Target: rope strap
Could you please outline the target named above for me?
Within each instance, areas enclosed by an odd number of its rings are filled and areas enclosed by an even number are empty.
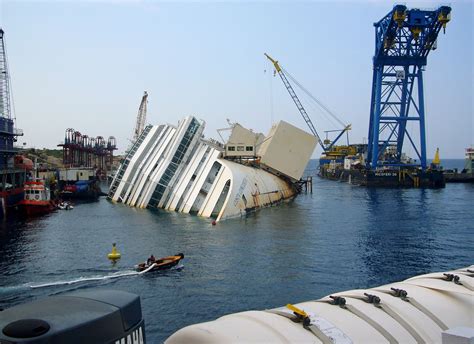
[[[458,275],[448,273],[444,273],[442,274],[446,277],[438,277],[438,278],[449,282],[453,282],[458,285],[464,286],[467,289],[471,291],[474,291],[474,287],[466,282],[464,281],[466,283],[462,283],[460,276]],[[462,275],[465,276],[467,275]],[[473,276],[468,276],[471,277]]]
[[[370,325],[376,330],[392,344],[397,344],[398,342],[389,332],[378,323],[368,316],[360,311],[355,307],[351,305],[346,305],[346,309],[360,318],[366,322]]]
[[[428,309],[421,304],[412,297],[408,297],[408,293],[405,290],[396,288],[391,288],[392,292],[388,291],[380,291],[401,299],[407,302],[416,308],[427,316],[440,327],[443,331],[448,329],[448,326]]]
[[[407,301],[430,318],[431,319],[444,331],[448,329],[448,326],[437,317],[430,311],[425,307],[419,303],[413,298],[408,296]]]
[[[294,322],[298,323],[302,323],[303,327],[304,328],[309,331],[324,344],[352,344],[352,340],[347,336],[338,328],[326,319],[315,315],[308,314],[304,311],[288,303],[287,307],[290,311],[276,310],[267,310],[267,312],[279,315],[289,319]]]
[[[348,296],[348,297],[357,299],[373,304],[377,308],[381,309],[383,311],[401,325],[419,344],[424,344],[426,343],[419,333],[406,321],[389,306],[386,304],[381,303],[381,299],[375,295],[364,293],[365,297],[363,296]]]
[[[418,333],[415,329],[390,307],[385,304],[383,304],[379,307],[384,311],[407,330],[415,339],[417,343],[422,344],[426,343],[424,340]]]
[[[384,327],[364,313],[359,310],[355,307],[346,303],[346,299],[344,297],[334,296],[329,296],[332,300],[327,302],[333,305],[337,305],[346,310],[352,313],[367,323],[371,326],[377,331],[391,344],[398,344],[398,342]],[[326,303],[326,301],[315,301],[318,302],[322,302]]]

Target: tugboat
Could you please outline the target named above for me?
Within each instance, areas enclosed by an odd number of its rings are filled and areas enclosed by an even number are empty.
[[[24,199],[20,203],[27,216],[33,216],[45,214],[50,212],[56,209],[55,203],[51,200],[51,196],[49,188],[45,186],[44,181],[27,181],[24,186]]]

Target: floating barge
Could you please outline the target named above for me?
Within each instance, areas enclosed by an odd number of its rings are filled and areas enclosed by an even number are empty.
[[[89,167],[73,167],[71,168],[63,168],[58,170],[58,178],[59,198],[70,200],[96,200],[103,194],[100,188],[99,180],[96,174],[97,169]]]
[[[341,165],[334,168],[327,166],[321,166],[319,173],[320,177],[332,180],[348,182],[348,183],[368,187],[387,187],[416,188],[444,188],[446,182],[442,171],[436,170],[406,169],[383,169],[375,171],[363,168],[359,169],[344,169]]]
[[[445,170],[444,175],[447,183],[474,183],[474,147],[466,148],[465,159],[465,165],[464,169],[459,173],[457,169],[451,170]]]
[[[462,172],[460,173],[456,171],[445,171],[444,174],[444,178],[445,176],[446,183],[474,183],[474,173],[470,173]]]
[[[433,164],[430,168],[423,169],[419,166],[415,165],[413,160],[403,155],[401,162],[396,164],[397,166],[391,165],[390,157],[394,155],[395,147],[389,146],[381,156],[381,165],[375,169],[367,168],[365,161],[367,154],[367,145],[359,144],[345,146],[335,146],[332,151],[327,152],[322,155],[320,159],[319,176],[326,179],[346,182],[357,185],[369,187],[389,187],[412,188],[444,188],[446,183],[443,171],[438,166]]]
[[[428,167],[426,151],[425,111],[423,85],[423,72],[427,63],[427,56],[433,50],[437,49],[437,38],[441,28],[445,29],[451,17],[451,6],[442,6],[433,10],[408,9],[405,5],[396,5],[383,18],[374,24],[375,32],[375,50],[373,60],[373,75],[368,136],[367,145],[346,146],[348,151],[333,149],[333,143],[324,149],[325,156],[320,164],[320,176],[330,179],[341,180],[369,187],[408,187],[441,188],[445,186],[445,178],[440,168],[434,164]],[[408,158],[405,153],[408,147],[413,153],[414,159]]]

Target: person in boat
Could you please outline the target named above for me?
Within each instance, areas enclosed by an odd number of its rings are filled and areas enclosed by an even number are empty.
[[[155,263],[156,259],[153,254],[147,259],[147,265],[149,266],[154,263]]]

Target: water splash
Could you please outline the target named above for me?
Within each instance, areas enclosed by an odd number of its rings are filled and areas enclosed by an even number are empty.
[[[29,285],[29,287],[33,289],[49,287],[65,285],[70,285],[80,283],[106,280],[124,277],[142,275],[150,271],[154,268],[156,264],[152,264],[151,266],[144,270],[140,272],[132,270],[121,272],[117,272],[112,274],[100,276],[85,277],[81,277],[76,279],[65,281],[59,281],[41,284]],[[172,270],[179,270],[183,268],[183,264],[172,268]]]

